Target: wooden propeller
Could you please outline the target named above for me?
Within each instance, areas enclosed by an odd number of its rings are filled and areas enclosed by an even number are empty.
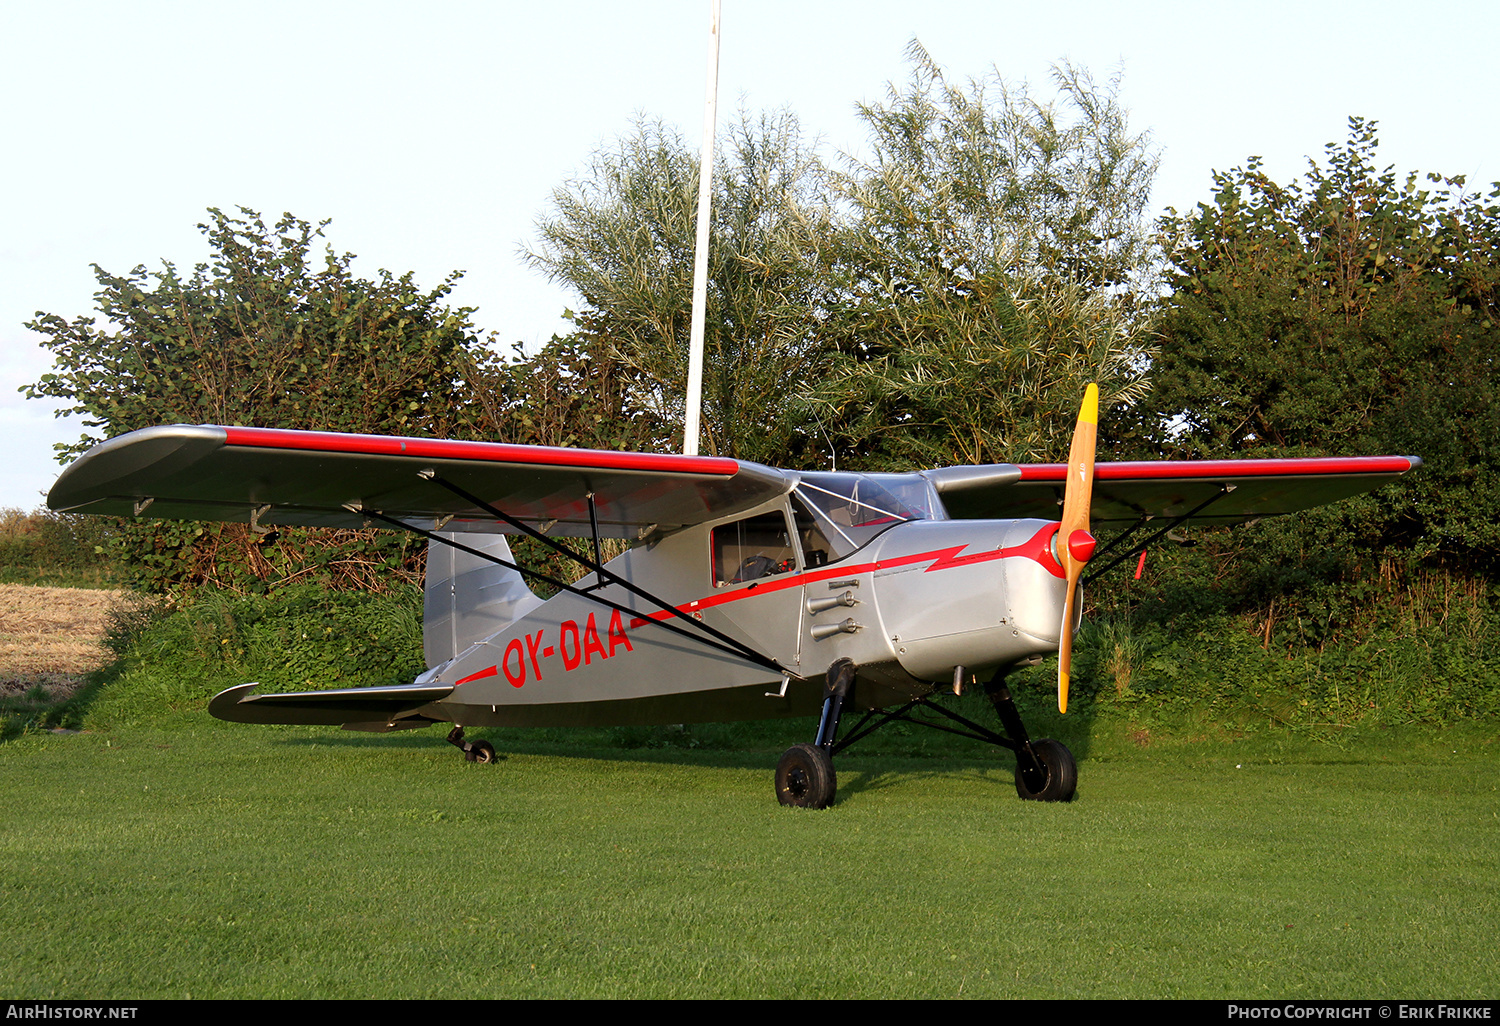
[[[1058,706],[1061,713],[1066,713],[1072,650],[1074,612],[1080,577],[1095,548],[1095,540],[1089,530],[1091,498],[1094,472],[1098,417],[1098,387],[1091,383],[1086,390],[1070,450],[1062,516],[1054,544],[1055,553],[1066,577],[1066,594],[1062,617],[1059,653]]]

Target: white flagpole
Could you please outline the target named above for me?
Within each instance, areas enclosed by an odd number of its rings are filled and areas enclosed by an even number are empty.
[[[697,455],[699,448],[705,317],[713,170],[720,25],[720,0],[713,0],[710,33],[709,56],[697,221],[690,344],[683,451],[685,455]]]

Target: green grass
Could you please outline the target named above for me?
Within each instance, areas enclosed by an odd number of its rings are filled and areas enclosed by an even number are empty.
[[[204,713],[207,695],[254,678],[288,689],[401,679],[420,642],[413,595],[364,600],[311,592],[236,600],[210,594],[166,617],[145,612],[110,639],[122,659],[64,707],[13,718],[0,751],[0,936],[9,998],[288,997],[906,997],[1494,998],[1500,987],[1491,952],[1500,906],[1500,740],[1489,718],[1457,714],[1436,728],[1409,714],[1349,718],[1321,713],[1316,689],[1280,708],[1264,693],[1083,695],[1066,718],[1056,715],[1047,666],[1014,686],[1032,735],[1062,738],[1080,759],[1079,800],[1063,806],[1018,801],[1009,753],[898,723],[838,757],[839,800],[826,812],[780,808],[770,781],[780,751],[813,735],[808,720],[686,727],[474,731],[502,752],[497,766],[467,765],[436,728],[386,736],[218,723]],[[956,703],[969,716],[993,723],[982,697]],[[57,723],[89,728],[71,735],[40,729]]]
[[[1492,732],[1471,724],[1444,732],[1371,732],[1328,741],[1271,731],[1210,740],[1105,714],[1070,722],[1082,761],[1077,802],[1050,806],[1016,800],[1008,761],[962,740],[922,759],[857,748],[838,759],[839,802],[822,813],[777,806],[770,774],[780,748],[801,738],[804,723],[768,727],[775,746],[649,748],[715,733],[632,735],[636,749],[603,748],[590,732],[489,732],[505,756],[497,766],[467,765],[436,729],[388,736],[222,724],[187,710],[148,724],[70,735],[32,732],[0,746],[6,813],[0,828],[0,932],[9,997],[1366,997],[1494,998],[1500,986],[1491,951],[1500,909],[1500,765]]]

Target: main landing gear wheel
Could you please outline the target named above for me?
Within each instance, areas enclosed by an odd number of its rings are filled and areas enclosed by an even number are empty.
[[[836,776],[831,758],[823,748],[810,744],[798,744],[787,750],[780,759],[776,768],[775,781],[778,800],[782,805],[822,809],[832,804],[836,793]]]
[[[1076,761],[1066,746],[1052,739],[1043,739],[1031,743],[1031,748],[1042,768],[1041,774],[1024,772],[1019,761],[1015,773],[1016,788],[1020,798],[1030,800],[1067,802],[1072,800],[1076,792],[1077,774]]]

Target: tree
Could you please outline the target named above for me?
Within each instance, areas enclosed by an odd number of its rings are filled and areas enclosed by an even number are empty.
[[[730,129],[715,163],[706,324],[703,417],[708,452],[769,462],[782,459],[801,427],[793,412],[793,399],[815,371],[820,355],[816,329],[828,292],[823,253],[834,230],[820,163],[803,141],[795,117],[782,113],[753,119],[743,115]],[[699,161],[672,129],[644,119],[613,149],[594,155],[585,175],[554,191],[552,212],[537,222],[538,244],[522,252],[532,265],[579,292],[584,306],[575,319],[593,360],[613,363],[625,376],[628,403],[679,435],[656,440],[659,448],[679,448],[687,366]]]
[[[324,229],[287,214],[270,229],[257,213],[242,208],[238,217],[213,209],[202,229],[213,252],[185,281],[170,262],[154,273],[141,266],[117,276],[96,266],[98,319],[39,313],[29,325],[54,352],[55,368],[23,392],[72,402],[63,412],[83,414],[85,427],[103,430],[59,449],[63,461],[104,438],[158,423],[202,423],[422,435],[462,434],[470,415],[459,373],[475,361],[479,346],[465,310],[443,306],[457,274],[429,293],[383,270],[375,281],[357,278],[350,267],[354,256],[327,250],[316,267],[313,250]],[[276,549],[242,526],[154,525],[131,525],[122,535],[140,582],[159,588],[212,581],[242,587],[317,574],[334,583],[384,588],[393,572],[412,577],[419,548],[391,538],[359,535],[331,542],[306,532],[284,532]]]
[[[515,443],[600,449],[659,450],[668,445],[677,426],[661,419],[654,410],[636,405],[632,397],[649,393],[655,383],[643,379],[640,369],[617,360],[609,348],[582,331],[552,338],[541,350],[528,356],[517,342],[509,359],[490,352],[470,365],[465,376],[471,387],[470,430],[477,439],[500,439]]]
[[[955,88],[915,42],[913,82],[863,110],[875,156],[835,176],[819,163],[789,114],[741,120],[729,131],[728,157],[716,164],[707,325],[704,415],[710,451],[793,466],[825,463],[829,446],[842,465],[876,467],[1045,457],[1063,450],[1085,381],[1100,379],[1106,402],[1128,403],[1142,394],[1152,336],[1137,300],[1153,269],[1149,228],[1141,217],[1157,162],[1146,136],[1129,133],[1117,86],[1097,88],[1086,73],[1066,65],[1057,69],[1058,100],[1046,104],[999,80]],[[617,148],[596,155],[583,177],[558,190],[528,260],[581,294],[580,336],[596,355],[631,370],[630,403],[666,425],[680,421],[689,322],[697,160],[674,132],[644,121]]]
[[[879,104],[859,108],[871,131],[873,156],[838,177],[838,189],[854,216],[837,252],[838,298],[822,331],[840,352],[833,371],[815,394],[852,462],[882,466],[1057,458],[1064,452],[1086,381],[1099,380],[1105,405],[1131,403],[1143,394],[1153,336],[1137,301],[1153,270],[1154,253],[1143,214],[1157,162],[1147,136],[1129,132],[1116,81],[1100,90],[1085,72],[1064,64],[1055,70],[1058,99],[1045,103],[999,77],[953,85],[918,43],[910,47],[913,79]]]
[[[1100,89],[1087,71],[1063,62],[1053,70],[1056,99],[1039,101],[1025,83],[1010,84],[995,69],[988,79],[971,79],[964,87],[951,83],[925,49],[914,40],[907,49],[913,76],[904,87],[891,86],[884,103],[858,106],[870,130],[873,155],[869,162],[854,162],[838,184],[857,212],[859,234],[872,269],[901,295],[948,292],[956,284],[994,273],[1019,278],[1038,276],[1091,288],[1141,288],[1155,270],[1152,230],[1144,215],[1159,161],[1147,133],[1132,133],[1119,98],[1119,77]]]
[[[1430,190],[1377,165],[1376,123],[1351,117],[1347,144],[1327,146],[1326,166],[1311,160],[1304,181],[1283,186],[1267,179],[1258,160],[1215,177],[1215,201],[1163,223],[1176,242],[1171,254],[1173,290],[1165,305],[1151,408],[1157,447],[1170,454],[1199,456],[1417,454],[1427,462],[1422,471],[1374,499],[1381,509],[1346,528],[1367,553],[1389,545],[1416,556],[1435,554],[1454,567],[1493,567],[1500,552],[1500,495],[1495,489],[1500,440],[1495,352],[1500,351],[1499,185],[1485,198],[1462,190],[1463,180],[1427,175]]]
[[[413,434],[447,434],[463,421],[464,401],[455,369],[479,347],[465,309],[451,310],[441,304],[459,275],[452,275],[432,292],[418,291],[409,274],[398,278],[382,269],[376,282],[357,278],[350,269],[354,254],[326,252],[320,269],[313,266],[313,245],[325,229],[286,214],[271,230],[253,210],[234,217],[213,208],[210,223],[201,226],[213,253],[185,282],[170,262],[154,273],[140,265],[121,277],[96,266],[98,312],[106,326],[87,316],[71,320],[42,312],[26,326],[49,337],[41,343],[54,351],[54,370],[23,390],[30,397],[53,397],[74,403],[61,413],[85,415],[84,426],[103,429],[102,438],[161,423],[206,423]],[[88,434],[61,452],[63,458],[83,451],[102,437]]]
[[[884,354],[838,361],[813,395],[829,411],[824,415],[847,463],[882,469],[1057,460],[1065,456],[1087,383],[1100,382],[1103,406],[1127,404],[1142,395],[1151,351],[1146,331],[1105,294],[1076,284],[996,277],[977,283],[972,291],[936,298],[917,310],[898,310],[899,321],[886,329],[903,343],[886,345]],[[869,345],[873,331],[860,336]]]

